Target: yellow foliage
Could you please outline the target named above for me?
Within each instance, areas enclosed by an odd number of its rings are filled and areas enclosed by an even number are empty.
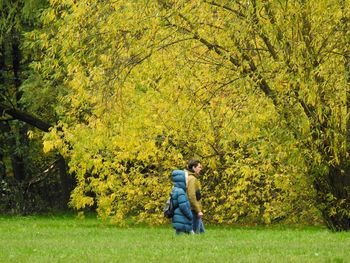
[[[302,3],[289,1],[282,5],[280,1],[255,1],[255,8],[251,2],[207,1],[51,1],[52,7],[43,14],[46,24],[55,21],[45,34],[34,36],[41,39],[45,55],[36,67],[46,77],[53,71],[64,88],[58,99],[57,111],[60,117],[60,124],[45,137],[44,150],[59,149],[69,160],[70,171],[76,174],[77,186],[72,195],[71,205],[79,210],[97,203],[99,217],[121,224],[127,218],[156,224],[164,222],[161,209],[171,187],[170,171],[175,168],[182,168],[190,157],[200,158],[206,170],[203,179],[204,205],[208,219],[218,223],[230,223],[247,221],[268,223],[300,215],[293,212],[311,206],[314,192],[305,176],[307,156],[318,164],[317,142],[312,150],[301,142],[311,142],[313,119],[308,118],[300,98],[311,108],[318,123],[331,122],[347,114],[343,89],[346,80],[340,70],[342,58],[322,49],[327,35],[334,34],[327,44],[335,50],[340,32],[334,32],[334,21],[339,21],[342,15],[339,5],[334,0]],[[344,148],[343,136],[320,134],[320,138],[332,138],[333,161],[337,163]],[[328,58],[324,61],[320,60],[318,67],[311,67],[317,51]],[[344,123],[332,125],[338,133],[347,128]],[[309,20],[311,28],[305,28],[305,15]],[[305,30],[310,30],[311,40],[306,39]],[[320,78],[328,79],[322,85],[318,83]],[[54,67],[53,60],[58,60],[60,67]],[[342,101],[342,105],[337,108],[337,101]],[[326,108],[332,108],[332,117]]]

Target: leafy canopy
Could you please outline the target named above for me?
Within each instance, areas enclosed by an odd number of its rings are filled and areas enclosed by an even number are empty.
[[[58,125],[45,137],[44,147],[46,151],[56,148],[68,158],[71,172],[76,174],[78,184],[72,195],[71,203],[77,210],[95,204],[102,219],[110,216],[117,222],[122,222],[126,216],[133,215],[136,219],[156,223],[163,221],[158,215],[170,189],[169,171],[184,166],[188,158],[199,157],[207,168],[203,179],[204,203],[210,218],[217,222],[231,222],[248,220],[268,223],[287,218],[295,220],[312,216],[312,212],[297,212],[313,206],[312,201],[313,189],[307,176],[310,167],[327,167],[338,164],[347,156],[346,136],[348,115],[346,87],[349,83],[343,51],[348,44],[348,34],[342,19],[349,14],[349,3],[345,1],[173,1],[169,0],[147,1],[65,1],[51,0],[51,7],[43,13],[43,29],[32,32],[28,37],[32,39],[33,46],[42,52],[39,61],[33,64],[43,84],[39,89],[48,89],[56,95],[55,111],[59,117]]]

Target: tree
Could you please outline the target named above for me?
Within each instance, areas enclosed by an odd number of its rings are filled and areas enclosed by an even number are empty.
[[[1,25],[0,43],[1,51],[0,49],[1,59],[1,93],[0,102],[7,101],[16,105],[20,102],[21,94],[19,88],[21,81],[20,63],[21,55],[19,49],[19,19],[16,15],[19,9],[20,2],[2,1],[1,4]],[[20,149],[18,143],[26,144],[24,135],[26,131],[26,126],[19,126],[9,125],[8,122],[3,122],[4,127],[2,130],[4,133],[4,129],[13,134],[7,137],[7,138],[12,146],[11,153],[12,151],[11,159],[14,175],[16,179],[23,180],[25,176],[24,166],[24,162],[19,150],[15,152],[15,148]]]
[[[48,188],[55,184],[54,173],[51,168],[46,170],[46,163],[51,163],[56,156],[47,156],[43,157],[40,145],[41,139],[33,139],[33,134],[39,130],[33,131],[33,126],[41,131],[47,132],[51,126],[47,121],[28,113],[27,104],[23,96],[23,84],[28,74],[28,64],[32,60],[24,45],[24,34],[37,26],[39,11],[47,5],[47,1],[43,0],[17,1],[0,1],[0,10],[1,14],[0,21],[1,26],[0,33],[0,137],[1,145],[0,149],[1,191],[2,204],[0,208],[3,213],[9,211],[23,213],[45,209],[41,203],[42,199],[49,199],[55,195],[51,193],[41,194],[42,188]],[[62,207],[66,207],[69,197],[69,187],[67,180],[66,170],[62,156],[58,156],[56,166],[60,166],[59,171],[62,183],[63,201]],[[52,176],[50,183],[35,189],[34,184],[38,185],[45,174],[42,170],[50,171]],[[57,189],[57,193],[62,192]]]
[[[202,158],[209,169],[205,179],[205,190],[214,197],[207,199],[213,219],[219,222],[238,221],[244,218],[257,218],[267,223],[289,217],[294,211],[312,206],[313,189],[308,190],[309,182],[313,183],[319,207],[328,226],[336,230],[349,230],[349,179],[348,150],[349,24],[349,2],[340,0],[324,1],[191,1],[160,0],[156,1],[55,1],[42,18],[47,27],[29,35],[42,55],[34,66],[46,88],[57,95],[56,112],[61,120],[46,138],[45,150],[56,148],[70,160],[70,169],[77,174],[78,185],[72,196],[72,204],[79,209],[97,202],[100,217],[112,216],[117,221],[142,209],[141,220],[146,213],[154,223],[163,198],[168,190],[156,186],[165,184],[164,173],[175,166],[183,165],[186,158],[196,155]],[[224,219],[224,213],[232,219]]]

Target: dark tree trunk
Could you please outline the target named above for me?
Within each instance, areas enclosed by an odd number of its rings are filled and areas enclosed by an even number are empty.
[[[12,171],[15,179],[19,181],[23,181],[25,178],[24,167],[23,160],[22,158],[18,158],[19,155],[15,153],[18,146],[14,134],[15,134],[12,130],[10,125],[6,121],[4,125],[3,124],[1,130],[8,134],[9,134],[9,136],[5,136],[6,140],[4,144],[4,145],[8,145],[9,149],[11,153],[10,159],[11,161]]]
[[[5,48],[3,42],[0,42],[0,102],[4,100],[5,86],[5,82],[4,73],[6,69],[5,58]]]
[[[4,42],[0,42],[0,102],[3,101],[3,95],[5,91],[4,88],[5,84],[4,80],[5,64],[5,60],[4,53],[5,49],[3,43]],[[4,153],[3,145],[5,145],[5,143],[1,135],[4,134],[3,127],[0,122],[0,180],[5,177],[6,173],[6,169],[5,165],[3,161]],[[1,118],[1,113],[0,116]]]
[[[62,202],[61,206],[63,209],[67,209],[68,207],[67,205],[69,201],[70,197],[70,193],[73,187],[73,185],[70,178],[67,173],[67,166],[64,158],[62,157],[64,156],[59,155],[58,165],[61,183],[62,191]]]
[[[6,173],[6,169],[5,165],[3,161],[3,153],[1,147],[0,150],[0,179],[1,181],[4,177],[5,179]]]
[[[19,102],[22,96],[22,93],[19,89],[19,88],[21,84],[20,72],[21,52],[19,46],[20,42],[19,39],[19,35],[17,31],[13,31],[12,34],[12,65],[14,80],[14,85],[16,89],[16,99],[17,107],[21,108]]]
[[[23,154],[22,154],[25,150],[23,143],[27,144],[26,141],[26,128],[20,124],[16,130],[10,129],[13,135],[10,140],[10,144],[13,148],[11,152],[12,154],[11,159],[14,176],[18,181],[23,181],[25,178],[25,168]],[[22,94],[19,89],[21,84],[20,75],[20,64],[21,56],[19,46],[19,37],[17,31],[12,31],[12,70],[16,97],[16,101],[17,107],[21,108],[19,102],[21,98]],[[22,149],[20,151],[16,151],[17,147]],[[15,139],[18,135],[18,141]]]
[[[330,229],[337,231],[350,230],[350,218],[349,214],[350,208],[350,167],[346,161],[344,163],[334,167],[330,167],[328,174],[322,176],[318,175],[315,179],[315,185],[317,192],[317,200],[325,222]]]

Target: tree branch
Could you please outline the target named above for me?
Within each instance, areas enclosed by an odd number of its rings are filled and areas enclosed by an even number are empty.
[[[15,119],[22,121],[35,127],[43,131],[48,132],[51,125],[32,115],[20,110],[10,107],[7,106],[2,103],[0,103],[0,116],[8,115],[12,116]]]
[[[246,16],[241,12],[233,9],[227,5],[224,4],[224,5],[216,3],[217,2],[211,1],[203,1],[206,3],[214,6],[223,8],[224,9],[233,13],[242,18],[246,18]]]

